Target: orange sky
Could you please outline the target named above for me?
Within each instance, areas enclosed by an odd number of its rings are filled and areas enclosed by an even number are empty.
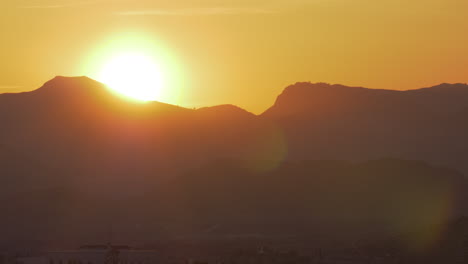
[[[95,64],[104,63],[93,58],[94,54],[112,46],[112,42],[122,35],[135,32],[145,37],[158,47],[155,52],[162,52],[169,57],[178,79],[177,87],[166,87],[179,90],[180,96],[176,99],[164,98],[167,102],[189,107],[195,107],[229,103],[238,105],[258,114],[271,105],[285,86],[298,81],[326,82],[374,88],[407,89],[430,86],[444,82],[468,82],[468,1],[464,0],[220,0],[174,0],[170,1],[146,0],[1,0],[0,5],[0,60],[0,92],[11,92],[35,89],[56,75],[91,75]],[[166,62],[161,62],[163,68]]]

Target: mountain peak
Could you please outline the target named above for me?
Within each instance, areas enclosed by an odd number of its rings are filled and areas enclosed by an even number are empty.
[[[41,87],[33,92],[40,93],[58,93],[68,95],[77,95],[76,93],[80,94],[99,91],[106,90],[105,85],[99,82],[85,76],[73,77],[57,76],[52,79],[48,81]]]
[[[454,84],[446,83],[442,83],[440,84],[435,86],[424,88],[414,90],[410,90],[407,92],[424,92],[428,93],[432,92],[441,93],[439,92],[446,93],[462,93],[467,94],[468,92],[468,84],[464,83],[452,83]]]
[[[287,87],[277,98],[275,104],[261,115],[273,117],[280,115],[286,117],[300,113],[308,113],[308,115],[319,116],[341,113],[339,114],[344,115],[349,114],[353,111],[358,112],[373,109],[393,109],[396,104],[401,106],[395,110],[403,111],[403,109],[411,110],[413,105],[417,104],[425,108],[425,111],[456,112],[465,109],[468,96],[468,84],[458,83],[453,84],[445,83],[431,87],[405,91],[378,89],[372,89],[360,87],[351,87],[338,84],[299,82],[295,84]]]
[[[269,116],[273,112],[279,111],[286,116],[295,112],[313,111],[313,114],[326,109],[343,108],[350,104],[354,104],[357,102],[350,98],[368,98],[368,95],[380,93],[378,94],[398,93],[398,91],[371,89],[360,87],[350,87],[338,84],[299,82],[288,87],[278,96],[274,105],[262,115]]]
[[[284,92],[282,93],[300,90],[302,89],[307,90],[311,90],[313,89],[318,90],[322,89],[327,90],[338,90],[351,89],[372,90],[368,88],[358,87],[352,87],[339,84],[332,84],[324,82],[319,82],[315,83],[309,82],[298,82],[285,88]]]
[[[57,75],[52,79],[47,82],[61,81],[80,80],[98,82],[86,76],[69,76]]]
[[[307,97],[341,97],[349,94],[364,93],[371,91],[388,91],[386,90],[371,89],[360,87],[352,87],[346,86],[339,84],[332,84],[320,82],[319,83],[301,82],[296,83],[296,84],[286,87],[284,91],[278,96],[277,103],[281,103],[282,100],[287,100],[292,99],[296,100],[311,99]],[[390,92],[395,92],[393,91],[387,90]]]

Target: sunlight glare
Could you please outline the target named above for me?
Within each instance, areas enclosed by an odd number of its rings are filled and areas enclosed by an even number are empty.
[[[161,71],[156,63],[147,56],[137,53],[127,53],[118,55],[110,60],[103,68],[102,72],[99,75],[99,80],[109,86],[113,90],[120,94],[130,98],[141,101],[153,101],[159,99],[160,92],[164,85],[163,78]]]
[[[181,103],[181,90],[186,78],[180,78],[186,74],[182,74],[181,67],[175,52],[160,40],[154,38],[153,34],[149,32],[120,32],[104,37],[101,44],[95,46],[81,67],[81,73],[103,83],[113,92],[126,98],[139,102],[158,101],[177,105]]]

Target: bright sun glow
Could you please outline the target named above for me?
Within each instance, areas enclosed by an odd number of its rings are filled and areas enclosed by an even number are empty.
[[[113,90],[120,94],[136,100],[145,101],[151,101],[158,100],[160,97],[161,89],[163,89],[164,83],[160,68],[158,66],[150,57],[137,53],[127,53],[118,55],[105,64],[99,76],[99,80],[109,86]]]
[[[153,101],[158,101],[173,104],[180,104],[182,99],[181,89],[185,78],[182,78],[181,65],[172,49],[171,49],[161,41],[156,39],[149,33],[139,32],[130,32],[124,33],[120,32],[113,35],[108,36],[90,52],[81,69],[83,74],[103,83],[109,87],[109,89],[120,95],[140,102]]]

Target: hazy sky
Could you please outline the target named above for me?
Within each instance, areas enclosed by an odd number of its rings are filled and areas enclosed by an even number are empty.
[[[468,82],[468,1],[464,0],[223,0],[175,0],[169,1],[147,0],[0,0],[0,60],[0,93],[34,89],[56,75],[92,75],[93,64],[103,63],[92,55],[103,51],[122,35],[134,32],[149,39],[161,48],[154,52],[169,52],[172,68],[176,68],[180,95],[179,100],[167,101],[189,107],[232,103],[257,113],[261,112],[271,105],[285,86],[300,81],[326,82],[374,88],[407,89],[430,86],[444,82]]]

